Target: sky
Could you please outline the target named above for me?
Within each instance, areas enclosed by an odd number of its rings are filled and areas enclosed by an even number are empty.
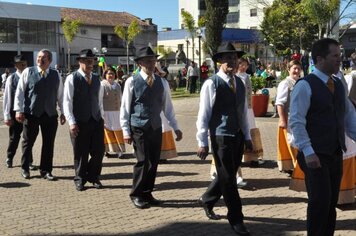
[[[75,8],[86,9],[101,10],[122,12],[124,11],[134,15],[142,19],[149,18],[153,18],[153,23],[157,25],[159,31],[164,27],[170,27],[173,29],[178,29],[178,0],[7,0],[5,1],[0,1],[1,2],[8,2],[26,4],[40,5]]]

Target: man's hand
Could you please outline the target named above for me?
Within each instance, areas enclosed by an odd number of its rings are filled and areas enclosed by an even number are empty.
[[[132,141],[132,140],[131,136],[125,136],[124,138],[124,142],[130,145],[131,145]]]
[[[278,123],[279,127],[286,129],[284,128],[287,128],[287,124],[284,120],[280,119],[279,121],[279,125]]]
[[[205,160],[209,153],[209,148],[208,146],[206,147],[199,147],[197,152],[197,156],[202,160]]]
[[[16,112],[15,118],[19,123],[23,123],[25,119],[25,118],[24,114],[20,112]]]
[[[60,116],[60,123],[61,125],[65,124],[66,120],[65,116],[62,114]]]
[[[72,137],[77,137],[79,132],[79,128],[78,125],[74,124],[73,124],[71,125],[70,126],[70,133]]]
[[[176,130],[174,131],[176,135],[176,139],[174,140],[179,141],[182,139],[183,135],[181,131],[180,130]]]
[[[314,154],[309,155],[305,157],[305,161],[308,168],[313,169],[320,168],[321,166],[320,161],[318,156],[314,153]]]
[[[11,119],[10,120],[6,120],[4,121],[5,125],[10,126],[8,127],[12,126],[13,122]]]
[[[245,150],[249,151],[250,152],[254,151],[253,150],[253,144],[251,140],[245,140]]]

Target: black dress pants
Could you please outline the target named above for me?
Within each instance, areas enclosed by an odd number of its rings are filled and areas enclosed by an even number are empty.
[[[45,113],[38,117],[29,114],[25,114],[25,120],[23,126],[23,137],[22,148],[23,152],[22,159],[22,169],[29,171],[29,165],[32,161],[32,149],[37,137],[39,132],[39,128],[41,128],[42,140],[41,156],[39,169],[43,172],[52,172],[53,166],[53,159],[54,143],[57,129],[58,125],[57,116],[58,115],[50,117]]]
[[[240,132],[236,137],[222,136],[211,136],[212,150],[217,172],[216,178],[212,181],[207,190],[202,197],[203,201],[211,210],[222,195],[228,210],[227,217],[231,225],[243,222],[242,206],[236,183],[236,177],[237,171],[241,163],[244,145],[242,132]]]
[[[84,184],[87,182],[85,181],[93,182],[99,179],[101,173],[102,167],[102,162],[104,154],[104,123],[101,118],[98,122],[92,118],[87,122],[77,122],[79,132],[76,137],[71,137],[74,155],[74,163],[75,173],[74,182]],[[89,161],[89,159],[89,153],[91,157]]]
[[[162,140],[162,128],[155,129],[154,131],[152,127],[147,128],[131,127],[132,136],[133,140],[133,145],[137,162],[134,166],[133,171],[133,183],[132,190],[130,194],[131,197],[145,197],[146,195],[150,195],[153,190],[155,182],[158,164],[160,159],[161,146]]]
[[[305,175],[305,180],[308,196],[307,221],[307,228],[308,236],[330,236],[334,235],[336,220],[336,209],[342,175],[342,152],[341,149],[332,155],[317,154],[320,160],[321,168],[313,169],[307,168],[303,153],[299,152],[297,156],[298,162]]]
[[[7,150],[7,158],[11,160],[13,160],[14,155],[15,156],[21,136],[21,135],[23,128],[23,124],[16,121],[16,120],[13,116],[12,119],[12,124],[9,128],[9,142]]]

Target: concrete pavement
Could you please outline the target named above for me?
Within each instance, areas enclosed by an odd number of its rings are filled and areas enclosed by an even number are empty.
[[[205,190],[210,182],[209,172],[211,156],[205,161],[199,160],[195,155],[197,147],[195,136],[195,124],[198,107],[198,97],[173,101],[178,120],[183,133],[183,140],[177,143],[179,157],[159,166],[154,197],[164,201],[163,206],[142,210],[134,208],[128,196],[131,188],[133,159],[104,159],[102,181],[106,188],[99,190],[90,187],[84,192],[76,191],[73,182],[73,157],[67,125],[59,126],[55,145],[53,174],[60,179],[55,182],[49,182],[39,177],[38,171],[32,171],[30,180],[23,179],[20,174],[20,149],[14,159],[14,168],[8,170],[5,166],[6,150],[8,139],[8,129],[1,121],[0,130],[0,149],[2,156],[0,163],[0,235],[165,235],[234,235],[226,219],[215,221],[208,220],[196,201]],[[306,194],[288,190],[289,179],[286,174],[279,173],[276,163],[276,143],[277,119],[269,118],[257,118],[257,124],[261,131],[266,163],[263,167],[258,168],[242,167],[243,175],[250,185],[246,190],[239,190],[242,199],[245,222],[252,235],[305,235],[306,203]],[[356,235],[356,204],[337,210],[338,216],[336,235]],[[41,138],[40,134],[33,150],[35,164],[39,163]],[[226,216],[226,208],[222,199],[214,210],[218,213]]]

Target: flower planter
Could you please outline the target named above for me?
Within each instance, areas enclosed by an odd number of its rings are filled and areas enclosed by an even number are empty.
[[[268,108],[269,99],[269,95],[258,94],[254,94],[253,96],[252,94],[252,107],[255,117],[261,117],[266,115]]]

